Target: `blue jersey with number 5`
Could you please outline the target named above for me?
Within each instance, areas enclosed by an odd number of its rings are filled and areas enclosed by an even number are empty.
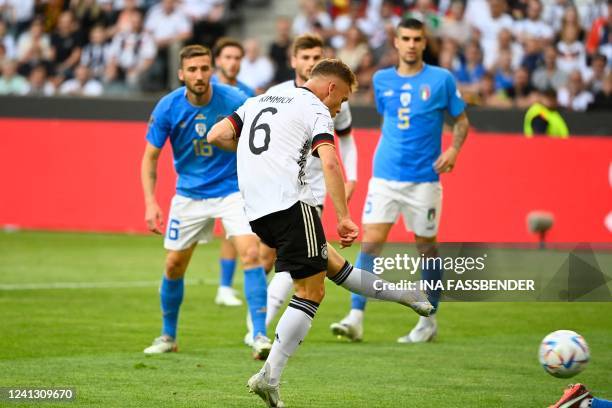
[[[211,83],[212,97],[206,106],[194,106],[187,100],[185,87],[179,88],[165,96],[158,102],[150,118],[146,140],[154,146],[161,149],[169,137],[172,148],[175,168],[178,176],[176,189],[177,194],[195,199],[217,198],[238,192],[236,154],[216,147],[207,142],[207,134],[214,124],[234,112],[248,98],[243,93],[229,86]]]
[[[407,182],[427,182],[438,181],[439,177],[432,166],[441,152],[441,140],[444,111],[448,111],[451,116],[456,117],[464,111],[465,106],[451,73],[445,69],[425,64],[418,74],[411,76],[401,76],[394,67],[377,71],[373,78],[373,84],[377,109],[383,117],[382,134],[374,156],[373,167],[373,176],[387,180]]]

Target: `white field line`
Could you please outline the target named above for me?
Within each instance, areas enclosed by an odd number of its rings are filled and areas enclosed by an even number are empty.
[[[159,279],[154,281],[122,281],[100,282],[59,282],[37,283],[30,283],[0,284],[0,291],[36,290],[61,289],[93,289],[116,288],[154,287],[158,287],[160,283]],[[217,285],[219,281],[211,279],[185,279],[185,285]]]

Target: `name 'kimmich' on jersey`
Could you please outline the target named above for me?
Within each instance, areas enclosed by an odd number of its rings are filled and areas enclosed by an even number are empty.
[[[307,158],[311,151],[316,157],[316,149],[323,144],[334,144],[334,126],[329,110],[309,89],[300,87],[261,95],[250,99],[229,117],[239,139],[237,153],[239,188],[245,200],[247,217],[253,220],[274,212],[285,210],[297,202],[302,201],[310,205],[318,205],[310,189],[305,172]]]

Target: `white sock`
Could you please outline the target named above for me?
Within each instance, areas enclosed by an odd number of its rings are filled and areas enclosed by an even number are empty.
[[[276,272],[268,286],[267,293],[267,304],[266,327],[268,326],[280,309],[293,287],[293,280],[289,272]]]
[[[302,342],[310,329],[315,314],[319,305],[318,303],[305,299],[300,298],[294,295],[291,300],[288,306],[282,315],[277,325],[275,339],[270,353],[262,370],[269,384],[274,385],[279,384],[282,372],[287,363],[288,359]]]
[[[334,276],[329,278],[338,285],[343,287],[354,293],[362,295],[371,298],[400,303],[405,294],[406,290],[392,290],[388,289],[380,283],[387,281],[370,272],[354,267],[347,261],[340,271]],[[378,280],[380,282],[375,285]]]
[[[362,323],[364,315],[364,311],[359,309],[351,309],[346,319],[347,320],[354,323]]]

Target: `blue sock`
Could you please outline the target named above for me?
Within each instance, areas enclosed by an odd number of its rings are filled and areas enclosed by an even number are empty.
[[[373,272],[374,264],[374,259],[377,257],[363,252],[359,252],[355,263],[355,267],[369,272]],[[366,297],[353,293],[351,295],[351,309],[364,310],[366,305],[367,299]]]
[[[250,313],[253,326],[253,333],[255,337],[258,334],[266,335],[266,326],[265,322],[266,318],[267,294],[267,283],[264,268],[260,266],[258,267],[244,270],[244,286],[245,296]]]
[[[164,276],[162,280],[160,291],[163,327],[162,328],[162,335],[167,335],[176,339],[176,333],[179,309],[183,299],[184,287],[184,279],[182,278],[174,280],[169,279]]]
[[[612,408],[612,401],[611,401],[595,398],[592,399],[591,408]]]
[[[220,258],[219,262],[220,264],[220,286],[232,287],[234,274],[236,266],[236,259],[230,259]]]
[[[443,274],[443,270],[441,266],[440,262],[427,262],[427,260],[433,258],[425,258],[422,270],[422,279],[425,281],[432,282],[434,284],[442,279]],[[427,295],[429,302],[434,306],[436,313],[437,311],[442,292],[439,288],[438,290],[428,290]]]

